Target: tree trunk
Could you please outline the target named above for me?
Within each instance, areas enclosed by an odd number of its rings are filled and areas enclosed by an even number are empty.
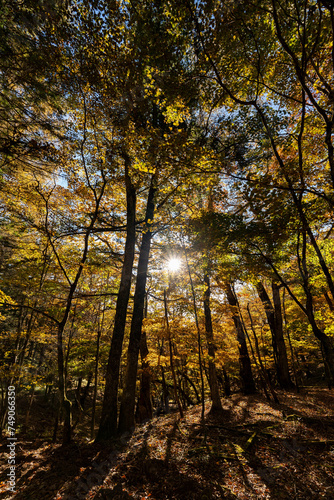
[[[191,290],[192,291],[193,307],[197,332],[198,361],[201,384],[201,425],[202,423],[204,433],[206,433],[205,426],[205,421],[204,417],[205,411],[205,395],[204,384],[203,367],[202,356],[201,335],[197,311],[196,297],[192,277],[191,271],[186,250],[184,246],[183,246],[186,262],[188,273]]]
[[[63,445],[67,444],[71,441],[72,423],[72,403],[67,397],[65,367],[64,359],[63,338],[66,325],[72,308],[73,298],[83,271],[88,256],[89,246],[89,239],[99,213],[99,208],[104,192],[106,185],[106,181],[104,177],[99,195],[94,188],[92,188],[96,202],[95,209],[92,215],[90,223],[84,235],[84,244],[81,258],[74,280],[70,280],[65,270],[62,266],[52,240],[50,232],[46,224],[47,234],[61,268],[70,286],[66,301],[66,305],[62,320],[58,322],[57,343],[58,384],[61,406],[64,412]]]
[[[281,386],[286,389],[293,388],[294,386],[290,376],[288,360],[285,342],[283,332],[283,324],[282,309],[280,293],[280,287],[273,280],[272,285],[273,301],[275,316],[276,343],[277,349],[277,359],[279,368],[279,372],[281,380]]]
[[[279,287],[276,283],[272,282],[273,301],[274,305],[273,306],[264,286],[260,281],[256,287],[260,298],[264,307],[267,319],[272,336],[272,342],[278,382],[282,389],[290,389],[294,387],[294,385],[290,377],[287,354],[283,334],[283,326],[280,295],[279,291]]]
[[[323,293],[330,310],[331,311],[333,312],[334,310],[334,305],[332,300],[329,295],[327,291],[324,291]]]
[[[176,377],[174,364],[173,353],[173,343],[171,338],[171,334],[169,324],[168,312],[167,301],[167,292],[168,291],[164,290],[164,300],[165,318],[167,331],[167,335],[169,344],[170,364],[172,374],[173,384],[174,399],[177,404],[181,418],[183,418],[183,411],[178,394]]]
[[[140,392],[137,406],[136,415],[136,419],[140,424],[148,420],[152,419],[153,413],[151,398],[151,373],[149,364],[146,358],[149,352],[148,350],[146,338],[146,333],[147,332],[143,331],[140,343],[140,353],[142,365],[142,369],[140,385]]]
[[[272,395],[275,402],[276,403],[280,403],[269,378],[268,375],[267,371],[264,366],[260,352],[258,340],[253,324],[253,322],[249,306],[249,302],[247,305],[247,309],[250,321],[251,328],[254,338],[255,345],[255,349],[257,354],[260,368],[262,377],[263,377],[264,387],[267,386],[269,389]]]
[[[72,405],[71,401],[67,397],[66,390],[65,367],[64,363],[63,342],[62,343],[64,329],[67,321],[67,317],[64,317],[63,321],[58,325],[58,340],[57,349],[58,355],[57,359],[58,363],[58,386],[60,398],[60,404],[63,412],[64,418],[63,437],[62,444],[66,445],[71,442],[72,424]]]
[[[228,397],[231,395],[231,389],[230,378],[224,366],[223,365],[222,370],[224,381],[224,386],[225,396]]]
[[[309,320],[311,324],[314,335],[316,336],[321,343],[324,352],[325,364],[327,363],[327,367],[328,373],[327,377],[328,379],[328,384],[330,388],[334,386],[334,351],[332,341],[323,331],[319,329],[316,323],[313,312],[311,308],[309,310],[309,306],[307,303],[307,309],[309,313]]]
[[[332,341],[317,325],[314,313],[313,297],[309,282],[309,273],[307,265],[307,240],[306,236],[307,232],[306,227],[303,226],[301,231],[302,237],[302,248],[300,254],[300,234],[298,234],[297,247],[297,256],[300,273],[302,277],[304,290],[306,297],[306,303],[305,312],[311,325],[314,334],[322,344],[325,361],[325,367],[328,379],[329,386],[332,387],[334,382],[334,353]]]
[[[201,398],[195,384],[187,374],[184,370],[183,372],[182,370],[181,375],[190,385],[193,389],[196,397],[197,403],[198,404],[202,403],[201,402]]]
[[[293,371],[295,384],[298,394],[300,391],[299,386],[299,382],[298,380],[296,367],[294,350],[292,344],[288,324],[286,313],[285,302],[285,293],[286,289],[284,287],[283,289],[283,297],[282,308],[284,320],[285,330],[287,335],[291,356],[292,367]]]
[[[166,414],[169,413],[169,392],[168,387],[166,381],[165,375],[164,368],[161,364],[160,366],[162,378],[162,405]]]
[[[21,351],[18,355],[18,361],[17,363],[19,367],[18,382],[19,383],[20,383],[21,375],[22,368],[25,357],[27,346],[29,342],[31,334],[34,324],[35,320],[35,316],[33,311],[32,311],[29,317],[29,319],[27,325],[26,332]],[[38,301],[34,301],[33,307],[36,307]]]
[[[331,384],[334,385],[334,349],[331,338],[327,336],[324,332],[320,330],[316,323],[313,307],[313,297],[310,291],[306,269],[300,263],[299,265],[303,282],[303,286],[306,297],[306,305],[304,306],[293,292],[287,283],[280,274],[271,260],[263,253],[259,247],[256,247],[261,253],[266,262],[270,265],[278,279],[288,292],[290,296],[306,316],[308,319],[315,337],[320,341],[323,347],[330,374]],[[303,233],[303,247],[306,248],[306,239]],[[297,251],[297,256],[299,261],[301,260]],[[303,256],[303,262],[305,262],[305,256]],[[303,254],[305,254],[305,250],[303,248]]]
[[[204,280],[206,287],[204,294],[204,304],[205,324],[205,328],[206,336],[209,358],[209,381],[212,404],[210,412],[219,412],[222,410],[222,406],[219,391],[219,387],[217,378],[216,367],[214,360],[215,358],[215,351],[216,349],[214,343],[212,321],[210,303],[210,296],[211,292],[210,285],[210,279],[208,274],[205,273]]]
[[[93,396],[92,407],[91,430],[91,439],[94,439],[95,427],[96,402],[97,397],[98,377],[99,351],[100,353],[100,341],[102,330],[102,325],[99,325],[97,334],[96,351],[95,357],[94,378],[94,385]]]
[[[154,214],[154,197],[156,189],[155,186],[155,174],[153,174],[149,191],[145,219],[145,232],[143,232],[139,258],[132,319],[127,357],[127,361],[119,419],[118,432],[121,433],[132,430],[135,425],[135,420],[134,416],[135,410],[136,384],[139,353],[145,300],[147,273],[151,240],[151,235],[150,226],[152,222]]]
[[[256,392],[256,389],[253,377],[251,365],[246,342],[246,337],[241,320],[239,314],[237,300],[235,295],[230,284],[226,282],[225,286],[225,290],[228,302],[230,306],[234,323],[236,329],[239,352],[240,374],[242,385],[243,390],[244,394],[251,394]]]
[[[116,310],[112,337],[106,374],[106,381],[100,425],[96,439],[98,441],[109,439],[117,434],[117,429],[118,389],[120,367],[128,304],[130,294],[133,264],[135,249],[136,197],[135,189],[131,181],[128,170],[129,166],[129,160],[127,156],[125,159],[125,178],[127,201],[127,231],[125,248],[121,279],[116,306]]]
[[[58,408],[57,407],[57,412],[55,418],[53,430],[53,434],[52,441],[54,443],[56,443],[57,439],[57,435],[59,423],[60,416],[61,410],[60,404]]]
[[[80,404],[81,394],[82,380],[82,376],[80,376],[78,380],[78,383],[75,395],[76,404],[78,408],[80,407],[81,403]]]
[[[88,377],[86,385],[83,390],[83,394],[81,396],[79,400],[80,405],[82,409],[84,408],[86,399],[87,398],[91,382],[93,377],[93,373],[91,371],[88,375]]]

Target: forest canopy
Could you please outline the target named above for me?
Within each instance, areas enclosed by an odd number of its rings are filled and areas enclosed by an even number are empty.
[[[80,430],[89,438],[103,441],[133,429],[136,423],[152,418],[153,412],[177,410],[181,416],[192,405],[201,404],[210,399],[212,412],[222,412],[222,398],[235,391],[264,393],[269,400],[278,401],[277,389],[296,390],[310,383],[334,386],[334,266],[333,257],[334,159],[333,138],[334,116],[334,6],[327,0],[178,1],[114,0],[6,0],[0,2],[0,334],[1,426],[6,427],[8,385],[30,398],[42,392],[55,416],[48,432],[65,444],[70,442],[83,412],[89,416],[89,427]],[[23,427],[28,425],[29,411],[20,417]],[[62,423],[62,439],[58,430],[58,415]]]

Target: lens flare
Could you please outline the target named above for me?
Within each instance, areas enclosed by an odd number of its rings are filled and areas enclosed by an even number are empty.
[[[179,270],[181,266],[181,260],[178,258],[172,258],[168,260],[167,266],[169,270],[169,271],[174,272]]]

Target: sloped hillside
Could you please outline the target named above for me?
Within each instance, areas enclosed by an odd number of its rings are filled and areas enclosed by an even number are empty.
[[[201,408],[197,406],[188,411],[181,422],[177,413],[159,417],[136,429],[134,434],[103,445],[77,442],[66,448],[48,443],[21,440],[17,447],[17,493],[10,497],[6,492],[6,462],[1,467],[2,492],[0,498],[12,498],[17,500],[114,499],[149,499],[154,500],[190,499],[203,500],[220,498],[233,499],[334,499],[334,394],[327,389],[311,388],[303,394],[279,392],[280,404],[270,404],[262,396],[243,396],[236,394],[224,401],[224,414],[215,416],[209,414],[209,405],[206,406],[205,427],[201,425]],[[6,442],[2,446],[2,452],[6,454]]]

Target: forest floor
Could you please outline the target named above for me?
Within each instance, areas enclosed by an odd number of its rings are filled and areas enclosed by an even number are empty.
[[[262,395],[243,396],[237,393],[223,400],[224,412],[219,416],[210,416],[208,403],[205,412],[205,429],[201,424],[201,406],[195,406],[188,410],[181,421],[177,413],[162,416],[136,428],[134,434],[102,445],[79,441],[66,448],[43,439],[27,440],[19,436],[16,448],[16,494],[8,494],[6,487],[8,469],[6,439],[2,443],[0,450],[3,458],[0,468],[0,499],[31,500],[69,500],[78,499],[115,500],[146,499],[155,500],[192,499],[196,500],[223,499],[334,499],[334,390],[308,387],[298,394],[294,392],[286,393],[278,391],[280,404],[270,403]]]

